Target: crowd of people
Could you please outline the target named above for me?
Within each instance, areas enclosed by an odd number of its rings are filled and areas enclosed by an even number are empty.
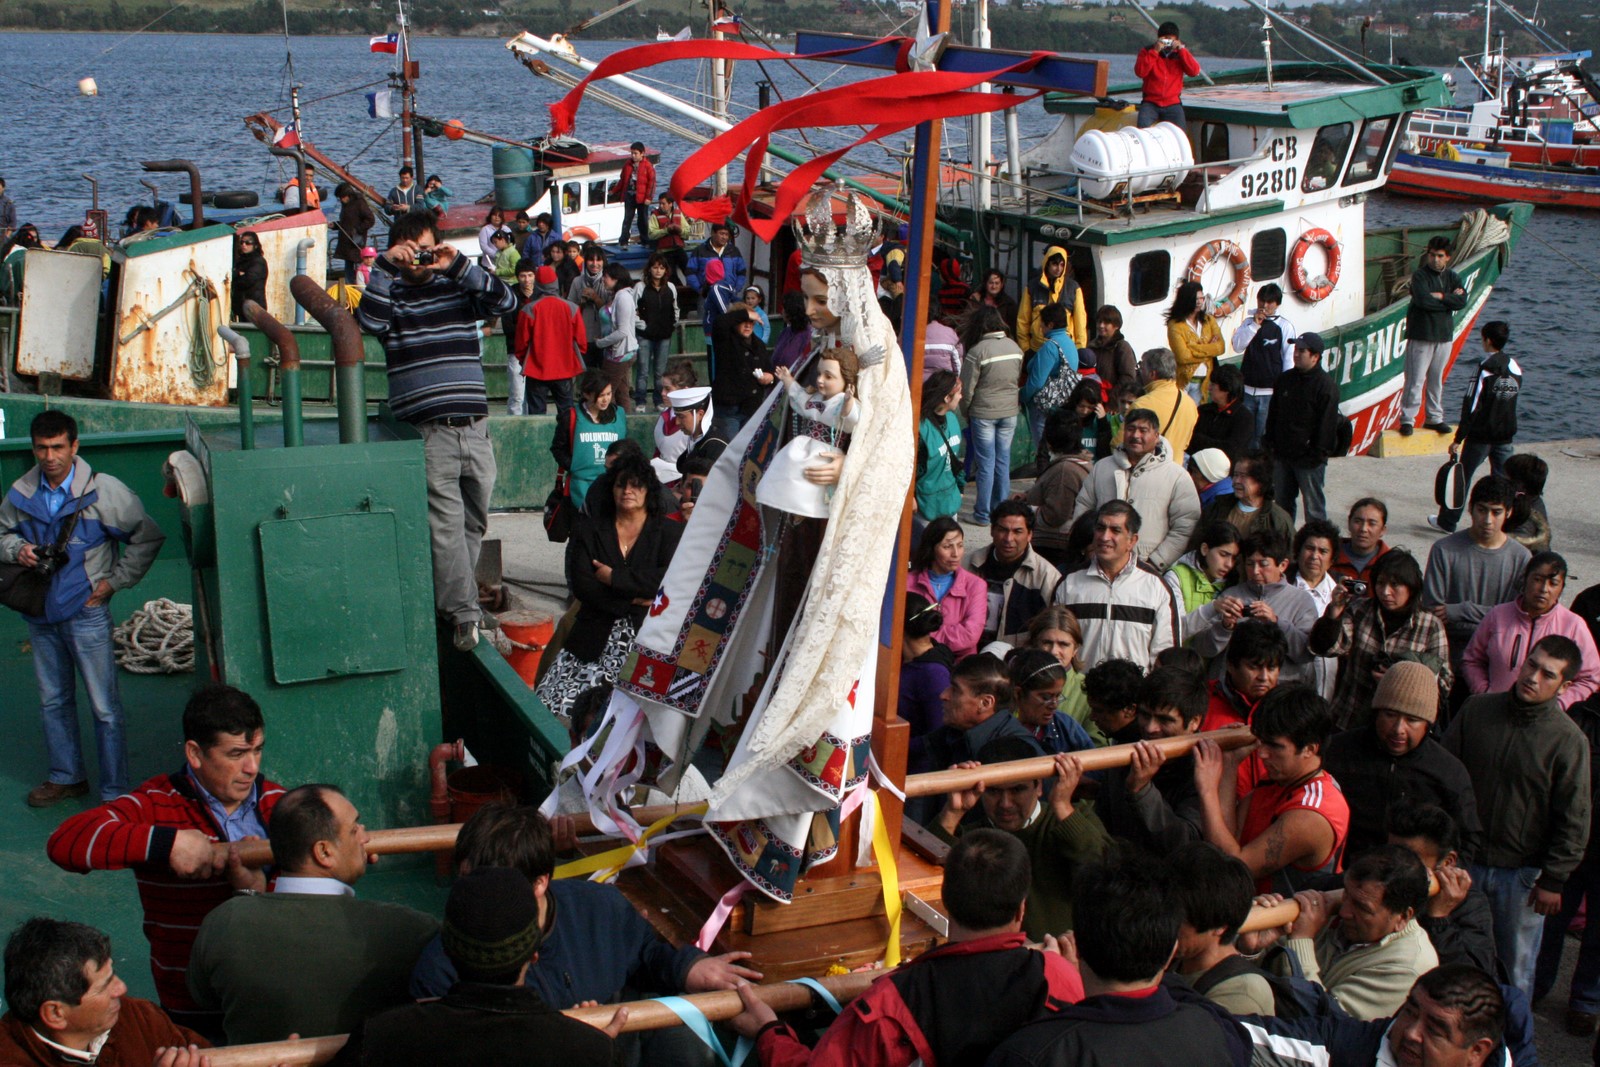
[[[102,803],[65,819],[46,848],[65,871],[135,869],[160,1008],[126,996],[102,931],[39,916],[10,935],[0,1046],[19,1063],[197,1063],[202,1044],[350,1033],[337,1063],[492,1062],[534,1042],[577,1063],[701,1063],[711,1055],[687,1028],[623,1038],[624,1010],[603,1031],[560,1016],[556,1009],[650,995],[738,988],[746,1010],[730,1022],[766,1063],[1235,1064],[1532,1063],[1530,1005],[1552,989],[1571,918],[1600,897],[1600,855],[1592,844],[1593,748],[1600,740],[1600,586],[1563,607],[1568,566],[1550,547],[1541,461],[1513,452],[1517,368],[1505,323],[1487,323],[1453,447],[1468,468],[1491,462],[1466,499],[1467,528],[1437,540],[1424,561],[1387,542],[1388,506],[1374,495],[1353,504],[1342,529],[1326,516],[1321,476],[1338,447],[1337,389],[1321,366],[1322,340],[1283,321],[1272,284],[1232,340],[1242,368],[1216,365],[1224,344],[1201,294],[1181,286],[1169,313],[1169,346],[1134,355],[1115,307],[1088,314],[1065,248],[1052,248],[1017,303],[989,279],[930,335],[915,487],[918,541],[907,573],[899,714],[910,723],[909,770],[975,770],[977,783],[906,807],[944,845],[949,943],[882,978],[818,1036],[776,1016],[750,989],[757,961],[668,945],[614,887],[555,876],[557,855],[576,846],[570,824],[524,808],[486,806],[464,826],[456,843],[457,880],[442,918],[358,897],[369,842],[358,811],[334,784],[279,785],[262,776],[266,723],[250,695],[220,684],[200,688],[182,713],[183,766],[128,790],[113,737],[102,737]],[[424,205],[398,218],[357,313],[388,352],[391,410],[425,438],[436,608],[470,649],[485,619],[472,578],[494,480],[477,323],[501,320],[520,371],[519,412],[556,400],[555,453],[572,522],[565,569],[574,611],[538,692],[582,739],[596,690],[617,675],[716,457],[775,386],[834,442],[856,418],[857,354],[846,346],[803,360],[827,294],[782,293],[778,336],[724,224],[680,261],[658,245],[640,282],[596,245],[571,247],[536,218],[512,261],[503,218],[488,217],[481,261],[438,242],[436,215]],[[64,506],[120,508],[133,528],[73,572],[94,606],[140,578],[162,535],[106,480],[92,502],[70,419],[34,424],[37,467],[0,505],[0,553],[37,552]],[[1600,927],[1583,941],[1566,1026],[1591,1035],[1600,1019]],[[696,304],[708,329],[710,385],[662,341]],[[1039,430],[1032,487],[1010,491],[1012,438],[1023,407]],[[41,788],[40,807],[88,792],[81,754]],[[1048,755],[1048,775],[984,785],[984,767]],[[655,397],[655,455],[628,438],[625,415]],[[1292,901],[1289,923],[1243,931],[1252,910]],[[1125,765],[1089,771],[1080,753],[1128,745]],[[240,844],[269,839],[272,869],[247,866]],[[649,204],[653,173],[626,185],[633,204]],[[961,515],[969,441],[977,502]],[[989,527],[990,543],[968,549],[963,524]],[[1160,742],[1202,734],[1186,756]],[[884,254],[879,296],[898,294]]]

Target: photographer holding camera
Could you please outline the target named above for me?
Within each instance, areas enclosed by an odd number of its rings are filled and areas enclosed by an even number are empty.
[[[394,417],[414,425],[423,439],[436,613],[452,626],[454,646],[465,653],[478,645],[480,625],[498,625],[481,610],[474,576],[497,470],[487,423],[488,410],[480,343],[479,322],[495,321],[517,309],[517,297],[505,283],[438,238],[438,221],[431,211],[412,210],[394,220],[389,231],[390,247],[376,263],[356,316],[362,329],[380,338],[385,348],[390,409]]]
[[[1135,73],[1143,81],[1143,98],[1138,110],[1137,126],[1142,129],[1164,121],[1173,123],[1186,130],[1186,118],[1181,98],[1185,76],[1200,76],[1201,69],[1196,59],[1180,40],[1177,23],[1169,21],[1160,25],[1156,42],[1140,50],[1136,58]]]
[[[40,693],[41,712],[50,767],[47,779],[27,794],[28,805],[42,808],[89,792],[77,724],[75,670],[81,672],[93,711],[103,800],[113,799],[129,789],[128,763],[108,604],[115,592],[138,584],[158,555],[166,536],[126,485],[110,475],[94,472],[79,455],[76,420],[61,411],[41,411],[31,422],[30,433],[36,466],[14,483],[0,503],[0,561],[28,567],[50,581],[41,615],[25,614]]]

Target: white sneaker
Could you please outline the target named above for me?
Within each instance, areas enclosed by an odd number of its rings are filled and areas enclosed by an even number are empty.
[[[476,623],[464,622],[456,625],[454,633],[454,647],[460,652],[471,652],[479,642],[479,630]]]

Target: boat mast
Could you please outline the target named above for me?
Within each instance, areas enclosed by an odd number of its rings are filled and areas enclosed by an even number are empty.
[[[1271,35],[1273,26],[1269,7],[1264,13],[1262,46],[1264,53],[1267,90],[1271,92],[1275,91],[1274,79]]]
[[[976,187],[975,206],[977,210],[986,211],[992,206],[992,183],[989,176],[989,169],[992,141],[991,115],[986,111],[973,116],[969,137],[972,166],[976,174]],[[972,42],[975,48],[988,49],[992,44],[988,18],[988,0],[978,0],[976,18]],[[978,93],[987,94],[992,92],[992,84],[985,82],[976,87]]]
[[[401,162],[403,166],[413,166],[414,87],[409,50],[409,35],[407,19],[404,10],[403,0],[397,0],[400,45],[399,52],[399,78],[402,101],[401,123],[402,127],[401,146]],[[421,185],[422,178],[419,174],[415,180]]]
[[[723,60],[714,58],[711,61],[712,89],[712,114],[724,124],[729,124],[728,83],[728,72]],[[718,24],[723,8],[719,0],[707,0],[709,38],[716,40],[719,35]],[[719,198],[728,194],[728,170],[724,167],[716,172],[713,181],[713,195]]]

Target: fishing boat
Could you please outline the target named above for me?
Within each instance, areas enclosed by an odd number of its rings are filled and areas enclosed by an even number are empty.
[[[1580,168],[1600,166],[1600,85],[1583,65],[1592,52],[1564,50],[1545,30],[1502,0],[1485,0],[1483,52],[1457,60],[1462,82],[1457,88],[1457,101],[1445,107],[1427,107],[1414,114],[1407,132],[1417,154],[1441,153],[1441,146],[1506,154],[1512,164]],[[1548,51],[1518,56],[1506,54],[1503,32],[1494,46],[1493,26],[1496,9]]]
[[[1397,155],[1389,187],[1396,194],[1426,198],[1486,202],[1512,200],[1567,209],[1600,210],[1600,166],[1582,168],[1515,162],[1509,152],[1467,148],[1453,149],[1446,155],[1403,152]]]

